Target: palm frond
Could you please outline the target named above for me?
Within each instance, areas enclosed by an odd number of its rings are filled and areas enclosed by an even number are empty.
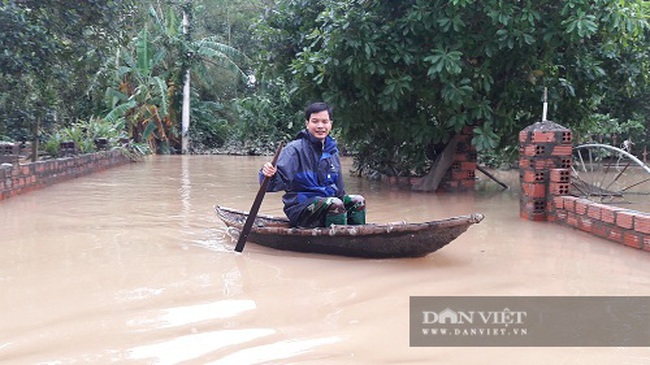
[[[109,108],[113,108],[120,102],[125,102],[129,99],[127,95],[112,87],[108,87],[106,90],[105,95],[105,100],[106,104]]]
[[[142,138],[145,140],[151,139],[150,138],[153,132],[156,128],[157,127],[157,123],[153,119],[149,119],[147,124],[142,134]]]
[[[147,77],[151,74],[152,58],[151,52],[150,35],[146,26],[139,34],[137,38],[136,46],[137,60],[138,71],[142,76]]]
[[[113,123],[115,122],[121,117],[126,114],[126,112],[133,108],[137,105],[135,101],[133,100],[129,100],[128,102],[119,105],[114,108],[106,115],[104,119],[109,122]]]
[[[164,80],[159,77],[154,77],[152,81],[156,84],[159,93],[160,99],[160,106],[159,113],[164,117],[168,115],[169,102],[168,99],[167,86]]]
[[[221,43],[217,41],[216,37],[209,37],[200,40],[196,42],[197,48],[197,52],[202,52],[202,49],[205,48],[211,49],[236,61],[249,61],[248,57],[242,52],[231,46]]]
[[[248,75],[234,62],[231,59],[227,58],[207,57],[209,58],[203,58],[205,62],[212,65],[224,68],[232,72],[232,73],[240,75],[243,79],[247,79]]]

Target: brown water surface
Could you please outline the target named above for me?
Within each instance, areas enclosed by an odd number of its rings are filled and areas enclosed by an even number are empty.
[[[256,172],[265,158],[213,156],[167,156],[121,167],[71,181],[0,202],[0,363],[7,364],[304,364],[649,364],[650,348],[409,348],[409,296],[515,296],[650,295],[650,254],[602,240],[575,230],[551,224],[523,221],[518,215],[517,189],[503,193],[495,183],[481,183],[482,191],[468,194],[425,194],[399,190],[367,180],[346,176],[348,191],[362,193],[368,201],[368,221],[421,221],[475,212],[483,213],[487,218],[440,251],[421,259],[370,260],[275,251],[248,243],[243,254],[236,254],[223,224],[213,215],[213,204],[248,210],[257,190]],[[268,214],[281,214],[280,194],[268,194],[261,211]]]

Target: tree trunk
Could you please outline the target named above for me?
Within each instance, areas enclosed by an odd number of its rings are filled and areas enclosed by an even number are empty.
[[[459,135],[454,135],[448,143],[443,151],[436,159],[430,170],[425,177],[421,180],[419,184],[413,186],[412,190],[428,192],[436,191],[442,179],[453,163],[453,158],[456,151],[459,139]]]
[[[32,150],[31,157],[31,161],[35,163],[38,159],[39,144],[40,124],[40,117],[37,117],[34,127],[33,134]]]

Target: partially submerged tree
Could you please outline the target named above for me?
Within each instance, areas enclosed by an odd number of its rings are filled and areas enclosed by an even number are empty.
[[[388,175],[422,174],[429,165],[427,154],[465,126],[475,126],[473,143],[483,151],[515,144],[517,133],[525,126],[540,119],[542,89],[548,87],[552,118],[568,126],[577,125],[594,113],[647,112],[640,101],[647,95],[648,55],[648,4],[640,0],[587,0],[506,2],[499,0],[435,0],[384,1],[282,0],[266,16],[259,33],[268,46],[265,58],[273,67],[266,70],[292,79],[306,99],[323,98],[336,106],[336,121],[359,152],[358,161]]]

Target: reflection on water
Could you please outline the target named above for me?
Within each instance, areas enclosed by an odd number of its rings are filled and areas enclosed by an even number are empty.
[[[486,214],[486,219],[440,251],[420,259],[372,260],[282,252],[250,244],[242,254],[233,252],[234,244],[212,210],[214,203],[248,211],[258,189],[256,172],[265,158],[214,156],[160,156],[139,164],[131,164],[0,202],[0,289],[5,300],[0,301],[0,362],[10,364],[132,363],[137,364],[273,364],[296,363],[323,364],[448,364],[503,363],[504,355],[531,364],[603,363],[647,364],[650,354],[647,348],[410,348],[408,334],[409,295],[650,295],[650,254],[611,243],[571,229],[547,223],[523,221],[519,217],[517,173],[494,172],[513,188],[506,191],[480,174],[479,192],[458,194],[430,194],[416,193],[348,176],[346,190],[367,196],[369,222],[411,221],[416,222],[476,212]],[[281,194],[267,194],[260,213],[282,215]]]
[[[214,303],[207,303],[191,305],[166,309],[162,311],[156,311],[146,318],[138,319],[133,319],[127,323],[133,327],[139,326],[150,327],[154,326],[158,323],[157,328],[163,328],[184,325],[203,321],[233,317],[247,311],[254,310],[256,307],[255,302],[251,300],[226,300]]]
[[[246,330],[228,330],[188,335],[173,338],[169,340],[151,345],[139,346],[130,350],[130,358],[137,359],[145,359],[160,364],[176,364],[203,356],[221,348],[248,342],[263,337],[272,335],[275,331],[270,329],[250,329]],[[244,363],[251,364],[245,361],[240,363]]]
[[[247,364],[264,364],[272,362],[276,363],[280,360],[285,360],[298,355],[307,353],[312,349],[316,347],[335,343],[342,340],[336,337],[328,337],[330,338],[302,340],[290,340],[248,348],[241,351],[230,354],[212,363],[223,365],[230,364],[234,365]]]

